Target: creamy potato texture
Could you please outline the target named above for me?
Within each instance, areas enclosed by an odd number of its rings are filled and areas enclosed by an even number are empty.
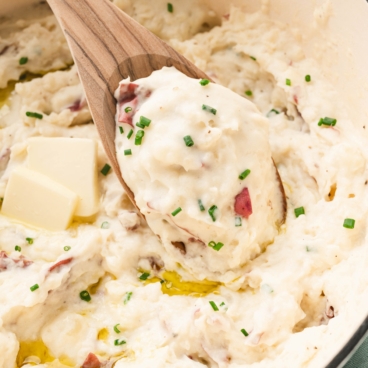
[[[288,210],[285,223],[274,233],[273,240],[260,254],[240,265],[233,277],[211,278],[207,262],[194,271],[186,261],[160,241],[134,209],[113,172],[100,173],[107,161],[88,110],[78,76],[60,29],[51,15],[31,20],[5,21],[0,25],[0,128],[0,197],[3,197],[12,172],[27,163],[27,148],[31,137],[89,138],[98,142],[98,158],[99,209],[95,216],[86,220],[74,221],[66,231],[49,232],[16,223],[0,214],[0,367],[128,367],[253,367],[323,367],[353,332],[367,312],[368,286],[366,275],[368,256],[366,235],[367,221],[367,142],[361,132],[364,128],[351,121],[333,85],[320,73],[317,61],[305,57],[296,32],[270,19],[265,5],[259,13],[247,14],[234,7],[229,14],[216,15],[209,7],[196,1],[172,1],[173,11],[168,11],[166,2],[126,1],[114,1],[191,60],[218,84],[229,88],[239,95],[233,100],[250,99],[263,115],[262,124],[269,135],[270,150],[285,188]],[[152,126],[145,129],[141,150],[148,142]],[[41,114],[43,119],[27,116],[26,111]],[[132,140],[131,145],[133,160],[138,151]],[[233,163],[238,175],[240,162]],[[129,127],[124,124],[124,139]],[[220,257],[226,245],[215,255]]]
[[[116,92],[117,107],[116,141],[118,158],[125,181],[134,194],[136,203],[145,217],[149,226],[159,237],[168,253],[200,279],[230,281],[244,273],[240,269],[247,261],[257,256],[275,237],[284,218],[286,208],[282,187],[272,159],[268,136],[268,121],[251,102],[231,91],[206,79],[196,80],[187,77],[173,68],[164,68],[147,78],[135,81],[122,81]]]

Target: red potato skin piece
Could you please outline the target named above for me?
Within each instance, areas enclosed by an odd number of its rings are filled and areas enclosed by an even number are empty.
[[[240,215],[241,217],[248,218],[252,213],[252,205],[250,196],[249,191],[247,187],[246,187],[242,189],[242,190],[235,198],[234,209],[236,214]]]
[[[70,263],[73,259],[72,257],[70,258],[68,258],[60,261],[56,263],[49,268],[49,272],[51,272],[58,268],[62,266]]]
[[[101,364],[99,360],[94,353],[89,353],[84,362],[81,368],[101,368]]]
[[[28,260],[23,256],[22,255],[17,259],[10,258],[6,253],[5,251],[0,251],[0,271],[4,271],[7,269],[8,265],[8,262],[4,260],[7,259],[16,264],[18,267],[23,268],[27,267],[28,266],[33,263],[32,261]]]
[[[132,118],[135,112],[136,112],[136,108],[138,103],[138,97],[135,92],[139,85],[132,83],[127,84],[120,84],[120,94],[118,102],[119,104],[119,114],[118,121],[122,123],[127,123],[133,127]],[[133,109],[129,113],[125,112],[125,108],[129,106]]]

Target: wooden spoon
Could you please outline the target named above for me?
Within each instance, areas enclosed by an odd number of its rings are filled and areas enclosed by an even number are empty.
[[[165,66],[173,66],[180,71],[190,77],[197,78],[209,78],[193,64],[172,48],[123,12],[108,0],[47,0],[50,6],[59,22],[67,40],[79,72],[80,79],[84,88],[90,110],[106,153],[117,176],[133,204],[139,209],[136,205],[133,193],[127,185],[122,177],[116,156],[115,139],[115,123],[116,101],[113,95],[120,81],[128,77],[133,80],[149,76],[153,71],[158,70]]]

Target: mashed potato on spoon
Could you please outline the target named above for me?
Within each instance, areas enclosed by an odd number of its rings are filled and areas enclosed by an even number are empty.
[[[160,238],[168,252],[199,278],[223,279],[226,272],[237,269],[256,256],[273,240],[284,220],[286,204],[282,185],[271,157],[271,151],[268,139],[268,121],[259,111],[254,104],[222,86],[212,83],[208,80],[197,80],[187,77],[175,69],[166,67],[148,77],[130,83],[129,79],[121,82],[115,95],[118,101],[116,140],[119,161],[124,179],[135,195],[136,203],[146,218],[149,226]]]

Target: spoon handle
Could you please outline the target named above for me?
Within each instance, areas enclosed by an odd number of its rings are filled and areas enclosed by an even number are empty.
[[[133,194],[122,178],[116,156],[115,141],[115,122],[116,101],[114,97],[114,92],[121,80],[130,76],[131,80],[149,76],[153,71],[158,70],[165,66],[174,66],[186,75],[196,78],[206,78],[205,74],[173,49],[119,9],[108,0],[47,0],[50,6],[58,20],[64,32],[75,61],[84,88],[91,113],[98,130],[104,147],[112,166],[129,197],[135,203]]]

